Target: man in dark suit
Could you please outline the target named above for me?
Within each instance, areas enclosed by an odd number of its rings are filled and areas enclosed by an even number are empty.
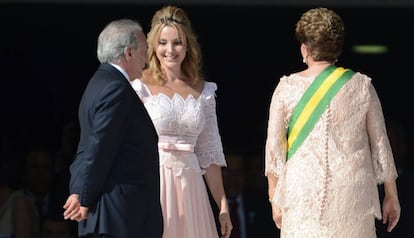
[[[246,179],[251,179],[246,177],[247,170],[246,166],[247,164],[245,160],[248,159],[245,155],[227,147],[225,151],[227,166],[222,168],[223,181],[229,205],[231,220],[232,218],[233,229],[230,238],[253,238],[259,236],[265,238],[274,238],[279,237],[279,232],[272,219],[271,208],[270,204],[267,199],[267,190],[263,189],[258,184],[256,188],[246,188]]]
[[[70,168],[71,175],[70,184],[70,194],[64,206],[64,218],[79,221],[79,237],[155,238],[161,237],[163,230],[163,222],[160,204],[158,138],[155,128],[143,104],[131,86],[129,81],[140,77],[146,62],[146,55],[147,45],[145,36],[139,23],[126,19],[110,22],[99,35],[97,53],[101,65],[90,80],[84,92],[79,106],[80,138],[75,159]]]

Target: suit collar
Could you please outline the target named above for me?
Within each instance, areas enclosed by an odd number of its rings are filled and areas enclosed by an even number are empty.
[[[128,75],[125,70],[118,65],[116,64],[110,63],[110,65],[111,65],[121,72],[125,78],[129,81],[130,81],[130,79]]]

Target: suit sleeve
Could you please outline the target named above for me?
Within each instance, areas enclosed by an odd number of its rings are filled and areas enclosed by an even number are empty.
[[[70,175],[71,173],[69,184],[69,190],[70,194],[79,194],[82,188],[81,185],[82,180],[83,182],[84,176],[82,176],[82,156],[83,152],[82,139],[79,143],[77,150],[77,153],[75,154],[73,162],[70,167]]]
[[[98,96],[95,102],[88,111],[87,119],[89,124],[89,133],[85,135],[82,156],[83,164],[83,169],[84,182],[80,192],[80,203],[84,206],[88,207],[96,202],[98,196],[102,190],[104,182],[110,174],[112,164],[115,159],[126,130],[128,109],[132,98],[128,91],[127,85],[121,82],[115,81],[107,85]]]

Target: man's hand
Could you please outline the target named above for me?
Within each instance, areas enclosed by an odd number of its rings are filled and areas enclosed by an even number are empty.
[[[68,198],[66,202],[63,207],[65,210],[63,214],[64,218],[64,219],[68,219],[78,221],[78,222],[87,219],[88,212],[88,208],[87,207],[83,207],[80,205],[79,198],[78,200],[79,196],[78,194],[71,194]]]

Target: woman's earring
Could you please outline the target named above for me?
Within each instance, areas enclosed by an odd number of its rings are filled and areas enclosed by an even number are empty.
[[[306,65],[306,60],[307,56],[306,56],[304,57],[303,58],[303,63],[305,63]]]

